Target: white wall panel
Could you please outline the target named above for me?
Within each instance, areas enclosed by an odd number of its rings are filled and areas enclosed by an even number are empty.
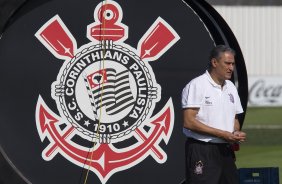
[[[282,7],[280,6],[213,6],[221,15],[225,20],[232,30],[236,37],[239,43],[245,59],[248,75],[257,76],[255,75],[274,76],[282,76]]]

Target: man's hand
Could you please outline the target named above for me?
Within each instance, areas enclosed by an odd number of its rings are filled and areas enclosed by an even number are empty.
[[[228,132],[229,131],[224,131],[221,137],[227,141],[228,142],[233,143],[237,142],[241,142],[245,141],[246,137],[246,133],[245,133],[241,131],[236,131],[232,133]]]
[[[237,137],[235,138],[240,140],[237,142],[244,142],[246,139],[246,133],[241,131],[235,131],[234,130],[233,135]]]

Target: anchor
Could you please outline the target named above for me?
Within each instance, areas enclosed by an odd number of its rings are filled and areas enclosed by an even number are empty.
[[[58,153],[59,153],[75,164],[81,166],[85,165],[90,166],[91,170],[100,176],[101,181],[105,181],[113,174],[112,172],[117,168],[129,168],[145,159],[149,155],[155,156],[154,148],[158,147],[159,142],[163,140],[167,143],[172,132],[173,124],[171,124],[171,119],[173,116],[172,100],[169,100],[163,109],[155,116],[148,121],[148,126],[152,127],[152,131],[148,137],[145,136],[140,129],[136,129],[137,135],[142,134],[142,138],[143,142],[141,144],[137,144],[127,151],[121,151],[117,149],[111,144],[101,144],[97,146],[97,148],[90,152],[86,149],[77,148],[72,142],[71,139],[75,134],[75,129],[70,126],[65,128],[63,132],[60,132],[59,125],[63,123],[60,117],[49,109],[41,97],[39,97],[37,107],[36,117],[37,119],[37,128],[40,133],[41,142],[47,137],[50,142],[49,146],[44,149],[42,155],[45,160],[50,160]],[[166,160],[166,154],[162,151],[157,150],[159,157],[157,157],[157,161],[161,163]],[[91,160],[89,155],[93,155]]]

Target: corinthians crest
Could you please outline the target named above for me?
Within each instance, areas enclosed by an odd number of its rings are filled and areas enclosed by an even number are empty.
[[[166,52],[179,40],[179,36],[168,23],[160,17],[155,20],[151,26],[140,40],[136,49],[124,43],[128,36],[128,27],[121,23],[123,15],[121,7],[114,1],[105,1],[97,5],[94,11],[94,23],[87,26],[87,38],[91,41],[78,49],[76,41],[58,14],[52,18],[39,29],[35,35],[44,46],[56,57],[64,61],[55,81],[51,85],[52,89],[50,94],[56,103],[59,115],[55,114],[39,95],[36,111],[36,123],[39,134],[42,141],[47,137],[50,143],[42,152],[43,160],[51,161],[58,153],[73,163],[84,168],[88,168],[98,176],[102,183],[106,183],[110,176],[119,171],[128,169],[139,163],[150,155],[159,163],[164,163],[168,157],[159,145],[162,140],[168,143],[174,124],[174,112],[172,100],[168,100],[165,106],[158,113],[153,114],[156,105],[161,99],[161,87],[158,83],[149,62],[155,61]],[[120,143],[131,138],[133,144],[120,148],[114,143]],[[83,144],[74,137],[78,136],[88,144]]]

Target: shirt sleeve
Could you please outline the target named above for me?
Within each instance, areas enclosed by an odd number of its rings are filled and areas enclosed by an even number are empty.
[[[182,108],[186,108],[193,107],[200,108],[202,103],[203,92],[204,91],[200,89],[200,85],[196,85],[198,84],[194,82],[196,81],[192,81],[186,85],[182,92]]]
[[[236,114],[239,114],[244,112],[241,104],[240,98],[238,94],[238,91],[236,94],[236,102],[235,100],[236,104]]]

